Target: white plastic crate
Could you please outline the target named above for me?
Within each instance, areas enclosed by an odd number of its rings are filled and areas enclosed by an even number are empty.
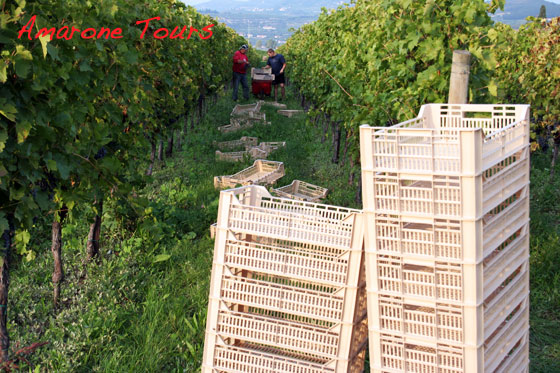
[[[266,113],[255,111],[247,111],[235,116],[230,117],[230,122],[233,123],[237,123],[241,124],[246,123],[252,122],[250,123],[259,122],[266,122]]]
[[[215,238],[216,230],[217,223],[215,223],[211,225],[209,229],[210,231],[210,235],[211,239],[214,239]]]
[[[501,250],[504,242],[528,230],[529,217],[528,212],[528,192],[526,189],[523,195],[509,203],[497,214],[487,216],[486,220],[481,219],[477,221],[446,219],[417,219],[395,215],[381,214],[367,214],[368,237],[371,239],[370,252],[392,255],[402,255],[412,258],[426,259],[431,258],[453,262],[468,263],[479,263],[486,258]]]
[[[273,101],[260,101],[261,103],[261,105],[267,105],[272,106],[278,109],[287,109],[287,105],[285,104],[280,103]]]
[[[219,311],[217,322],[218,328],[217,332],[221,338],[225,339],[229,338],[296,351],[301,353],[328,359],[336,358],[340,336],[340,332],[323,327],[303,326],[299,323],[287,321],[268,316],[261,316],[247,313],[228,311]]]
[[[529,105],[453,105],[431,104],[422,106],[418,118],[389,127],[360,126],[360,142],[363,188],[364,211],[395,213],[423,217],[434,216],[478,219],[491,210],[504,198],[528,184],[529,124]],[[468,118],[475,115],[488,115],[490,118]]]
[[[285,142],[262,142],[258,145],[252,146],[246,145],[251,142],[246,140],[245,145],[245,151],[227,152],[221,152],[220,150],[216,150],[216,159],[220,160],[233,162],[242,161],[249,158],[256,159],[266,159],[270,153],[280,148],[285,146]],[[239,144],[239,141],[235,141],[231,144]]]
[[[282,162],[263,160],[255,160],[253,165],[233,175],[219,176],[214,177],[214,188],[223,188],[234,187],[238,185],[269,184],[273,184],[284,175],[284,166]]]
[[[515,273],[488,301],[479,306],[469,306],[442,301],[438,302],[427,302],[404,295],[388,295],[371,292],[367,295],[370,308],[377,311],[377,318],[371,322],[370,329],[383,333],[391,333],[403,336],[417,337],[433,341],[442,341],[446,343],[463,344],[474,346],[480,346],[492,336],[506,321],[510,315],[519,307],[524,308],[528,301],[528,292],[529,284],[528,273],[526,270]],[[479,330],[468,325],[476,325],[480,322]]]
[[[278,188],[272,189],[274,193],[281,197],[291,198],[293,199],[313,202],[317,202],[320,200],[325,198],[328,192],[328,189],[298,180],[294,180],[291,184]]]
[[[352,247],[354,237],[353,234],[357,216],[361,214],[359,210],[301,201],[273,197],[264,187],[254,186],[229,190],[221,199],[228,218],[225,228],[241,233],[318,245],[348,249]]]
[[[226,275],[222,279],[221,288],[222,292],[220,297],[222,301],[236,304],[242,306],[262,308],[272,313],[286,313],[303,318],[310,318],[322,321],[335,323],[342,319],[344,300],[342,292],[337,294],[337,288],[305,282],[306,283],[296,282],[293,286],[289,286],[294,280],[285,281],[279,284],[271,281],[257,280],[240,276]],[[282,278],[274,277],[277,281]]]
[[[365,125],[360,127],[360,145],[362,170],[434,175],[440,174],[453,176],[478,175],[507,158],[526,148],[529,142],[529,105],[475,105],[429,104],[423,105],[417,118],[389,127],[372,127]]]
[[[242,105],[240,104],[235,105],[231,113],[232,118],[234,116],[250,115],[254,113],[258,113],[260,110],[262,102],[258,101],[257,103],[251,104]]]
[[[261,373],[278,373],[282,372],[303,373],[336,373],[344,371],[350,373],[362,373],[365,360],[366,347],[357,354],[348,361],[337,359],[332,360],[315,358],[309,360],[304,354],[296,352],[289,353],[280,349],[247,343],[243,343],[239,346],[228,345],[218,340],[215,349],[215,363],[212,371],[226,372]]]
[[[244,129],[252,128],[255,124],[260,123],[267,125],[272,123],[266,121],[266,113],[253,113],[246,116],[238,116],[230,118],[230,123],[216,128],[222,133],[229,133],[237,131]]]
[[[216,159],[224,161],[235,162],[242,161],[246,159],[265,159],[269,156],[269,152],[258,147],[253,147],[248,150],[244,151],[232,152],[222,152],[217,149],[215,153],[216,155]]]
[[[521,190],[528,185],[527,172],[529,167],[528,148],[516,153],[514,163],[498,170],[496,168],[487,170],[476,179],[456,176],[406,174],[398,173],[377,172],[364,177],[367,181],[366,186],[372,194],[369,201],[370,205],[368,210],[390,214],[397,214],[418,217],[456,218],[467,217],[479,218],[490,212],[507,198]],[[492,172],[492,176],[486,176]]]
[[[237,131],[243,129],[252,127],[254,123],[247,123],[243,126],[241,126],[241,124],[237,122],[235,122],[220,126],[217,129],[222,133],[229,133]]]
[[[528,350],[524,347],[528,339],[528,314],[529,310],[528,306],[516,313],[493,337],[487,346],[478,348],[466,345],[456,345],[442,341],[435,342],[407,336],[401,336],[389,333],[381,333],[370,330],[370,360],[371,372],[379,373],[384,372],[451,372],[455,373],[472,372],[493,372],[497,371],[520,372],[528,370]],[[508,371],[503,369],[511,366],[517,369]]]
[[[497,373],[501,373],[518,372],[522,373],[529,372],[529,346],[528,337],[526,337],[517,342],[516,344],[496,369],[495,372]]]
[[[526,340],[528,335],[529,181],[529,107],[525,105],[461,105],[432,104],[423,106],[417,118],[389,127],[360,127],[364,214],[366,221],[365,238],[370,336],[370,354],[374,356],[372,372],[471,372],[494,371],[499,367],[520,367],[528,361],[521,347],[514,353],[510,344]]]
[[[233,150],[237,148],[243,148],[247,150],[252,147],[258,145],[258,137],[253,137],[243,136],[237,140],[226,141],[220,142],[214,142],[214,145],[218,147],[218,149],[224,151],[229,150]]]
[[[280,148],[286,146],[286,142],[282,141],[283,142],[277,141],[279,142],[262,142],[257,146],[260,148],[269,152],[271,152]]]
[[[264,371],[323,372],[362,372],[368,333],[365,296],[365,270],[363,266],[363,221],[361,211],[272,197],[264,187],[249,186],[221,192],[220,199],[210,294],[203,366],[203,372],[225,371],[258,372]]]
[[[274,74],[271,74],[271,69],[257,68],[252,68],[251,71],[251,79],[254,80],[274,80]],[[258,102],[261,105],[268,103],[262,100]]]
[[[331,248],[318,245],[308,245],[295,242],[288,244],[282,240],[266,240],[267,243],[249,242],[228,238],[225,242],[224,259],[224,265],[246,271],[265,273],[278,276],[288,277],[294,280],[309,281],[314,283],[341,287],[347,285],[348,266],[350,251],[336,248]]]
[[[282,110],[277,110],[278,114],[291,118],[291,117],[299,114],[303,114],[305,112],[302,110],[294,110],[280,109]]]
[[[234,346],[216,346],[215,370],[222,372],[266,373],[288,372],[309,373],[328,373],[326,372],[336,373],[334,367],[327,367],[323,364],[315,362],[310,362],[295,358],[276,354],[266,350],[262,351],[254,349]]]

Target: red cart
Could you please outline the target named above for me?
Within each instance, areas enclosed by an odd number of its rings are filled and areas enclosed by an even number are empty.
[[[252,89],[252,93],[256,96],[260,97],[267,96],[271,96],[271,86],[274,79],[274,75],[270,73],[270,69],[264,69],[252,68],[251,73]]]

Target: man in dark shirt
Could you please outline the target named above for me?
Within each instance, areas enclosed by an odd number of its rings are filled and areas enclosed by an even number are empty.
[[[278,85],[281,87],[282,99],[285,99],[285,79],[284,72],[286,65],[285,59],[283,55],[276,53],[272,48],[267,51],[269,56],[266,68],[271,68],[275,78],[272,84],[274,85],[274,96],[276,101],[277,97]]]
[[[233,101],[237,101],[238,95],[238,87],[240,82],[243,89],[243,96],[245,100],[249,100],[249,89],[246,80],[246,70],[249,63],[246,53],[248,49],[248,45],[242,45],[238,51],[236,51],[233,57]]]

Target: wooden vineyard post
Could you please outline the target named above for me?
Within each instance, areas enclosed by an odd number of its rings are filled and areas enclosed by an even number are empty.
[[[453,104],[466,104],[468,96],[468,85],[470,70],[470,60],[471,56],[470,52],[463,50],[457,50],[453,52],[452,67],[449,92],[448,103]]]

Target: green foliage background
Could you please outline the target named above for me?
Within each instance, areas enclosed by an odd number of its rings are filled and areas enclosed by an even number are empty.
[[[325,144],[319,140],[326,134],[303,118],[287,120],[269,109],[266,114],[274,126],[261,126],[222,138],[215,128],[226,122],[233,105],[223,97],[192,130],[184,120],[200,107],[200,101],[222,93],[231,76],[231,55],[245,40],[226,27],[175,0],[152,1],[0,0],[0,231],[8,229],[9,219],[16,225],[15,246],[8,322],[13,352],[37,342],[50,342],[18,362],[22,371],[195,371],[200,367],[213,243],[206,230],[216,217],[218,192],[213,189],[212,176],[232,173],[249,164],[233,165],[214,161],[212,141],[257,135],[261,141],[288,141],[288,147],[273,156],[286,163],[285,185],[297,178],[330,188],[327,203],[358,208],[356,182],[348,182],[359,164],[342,160],[340,165],[329,163],[331,132]],[[531,209],[531,370],[541,372],[560,371],[559,319],[560,309],[560,223],[559,186],[558,165],[549,160],[560,142],[557,104],[560,84],[558,19],[547,23],[536,19],[517,31],[492,22],[487,12],[503,5],[503,1],[381,1],[358,1],[335,12],[323,12],[318,21],[300,28],[281,51],[288,59],[287,76],[312,105],[309,117],[324,114],[347,127],[349,154],[357,155],[357,126],[361,124],[390,124],[414,117],[422,103],[446,101],[452,50],[465,48],[473,54],[469,100],[476,103],[493,102],[531,103],[534,116]],[[123,27],[125,40],[17,40],[17,31],[35,14],[40,27],[68,25],[95,27]],[[63,252],[67,275],[59,309],[52,308],[52,259],[49,249],[49,225],[63,205],[72,210],[63,228]],[[133,24],[156,14],[162,17],[153,27],[204,26],[215,22],[212,39],[171,40],[139,39],[141,28]],[[82,263],[88,224],[97,212],[93,200],[104,199],[101,265]],[[143,176],[148,160],[149,145],[180,131],[184,150],[160,165],[152,178]],[[289,94],[289,108],[297,108],[296,100]],[[252,66],[258,66],[257,54],[251,51]]]

